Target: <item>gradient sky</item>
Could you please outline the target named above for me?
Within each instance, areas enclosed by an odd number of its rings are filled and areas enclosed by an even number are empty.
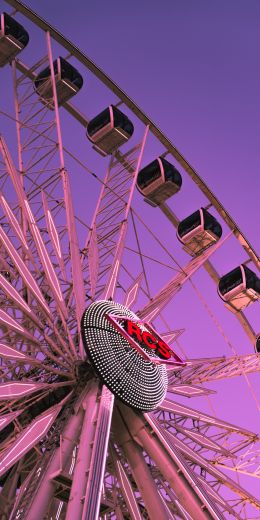
[[[72,4],[61,0],[40,2],[34,0],[27,3],[77,45],[121,86],[172,140],[220,199],[257,250],[259,251],[260,237],[258,230],[259,215],[259,168],[260,158],[259,133],[260,107],[259,103],[260,77],[258,52],[260,40],[259,26],[260,6],[258,0],[220,0],[213,2],[206,0],[163,0],[159,2],[147,0],[88,2],[74,0]]]
[[[81,0],[75,0],[71,3],[60,0],[28,0],[27,4],[71,40],[94,61],[155,121],[195,168],[230,213],[258,253],[260,249],[259,221],[260,163],[260,107],[259,103],[260,81],[259,53],[260,33],[259,29],[260,5],[259,0],[219,0],[215,2],[207,0],[133,0],[126,2],[119,0],[88,2]],[[220,391],[213,399],[213,406],[221,417],[255,431],[259,430],[259,415],[256,410],[256,405],[248,391],[245,381],[233,380],[232,385],[223,383],[207,385]],[[204,331],[194,308],[194,315],[186,320],[180,318],[185,312],[185,298],[189,298],[190,288],[179,297],[178,317],[174,319],[173,328],[186,327],[187,332],[184,344],[190,357],[230,354],[219,341],[219,337],[214,333],[210,342],[204,339]],[[75,102],[86,114],[95,115],[98,105],[100,109],[107,103],[93,94],[91,79],[86,75],[84,91]],[[223,318],[224,325],[231,326],[232,341],[241,353],[252,353],[252,347],[230,316]],[[196,209],[187,190],[187,196],[170,203],[183,217]],[[219,261],[220,270],[223,274],[241,261],[232,257]],[[250,312],[254,325],[260,332],[259,303]],[[157,214],[149,208],[144,210],[156,230]],[[66,139],[76,140],[73,128],[68,125],[65,129]],[[189,400],[188,405],[202,407],[209,411],[208,404],[197,399],[195,403]],[[259,397],[259,374],[250,378]],[[205,318],[207,337],[211,337],[211,322]],[[213,300],[213,289],[209,288],[209,298]],[[216,313],[220,312],[221,303],[217,302]],[[205,295],[207,296],[207,279],[205,278]]]

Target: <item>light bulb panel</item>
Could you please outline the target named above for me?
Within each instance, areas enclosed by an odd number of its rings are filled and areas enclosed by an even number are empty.
[[[148,324],[144,324],[134,313],[122,305],[112,301],[99,301],[91,304],[84,312],[81,323],[83,343],[88,356],[95,370],[105,385],[122,401],[128,406],[146,412],[156,409],[164,399],[167,391],[168,379],[165,365],[151,360],[150,356],[159,361],[159,356],[157,350],[140,341],[143,337],[143,333],[146,333],[145,338],[148,343],[148,333],[150,338],[152,331],[155,338],[156,333]],[[131,326],[135,333],[131,339],[128,333],[129,323],[135,324]],[[140,327],[140,337],[136,327]],[[160,338],[157,334],[156,339]]]

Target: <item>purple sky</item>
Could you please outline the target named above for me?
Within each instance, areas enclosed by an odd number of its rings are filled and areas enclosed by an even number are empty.
[[[260,78],[258,49],[260,41],[259,28],[260,6],[258,0],[220,0],[214,3],[207,0],[178,0],[157,2],[148,0],[125,2],[114,0],[107,2],[91,2],[73,1],[73,12],[69,2],[47,0],[43,3],[34,0],[26,2],[68,37],[113,78],[160,127],[172,140],[194,166],[227,208],[255,247],[259,251],[260,237],[257,228],[259,217],[259,164],[260,160],[259,133],[260,108],[259,103]]]
[[[166,134],[194,167],[230,213],[258,253],[260,248],[259,221],[259,170],[260,158],[259,135],[260,108],[259,27],[260,5],[259,0],[220,0],[213,2],[206,0],[164,0],[157,2],[150,0],[87,2],[76,0],[71,3],[60,0],[39,2],[34,0],[26,3],[77,45],[121,86]],[[182,343],[189,357],[231,354],[208,317],[202,323],[195,301],[187,317],[187,299],[193,298],[190,286],[177,296],[172,328],[187,328]],[[259,422],[256,405],[248,391],[245,381],[234,381],[207,385],[220,391],[211,400],[219,416],[257,432]],[[212,307],[223,327],[231,333],[232,342],[240,353],[252,353],[252,348],[243,332],[217,298],[215,287],[201,274],[204,296]],[[110,102],[100,97],[89,76],[84,72],[86,79],[84,89],[75,102],[85,114],[92,116]],[[197,208],[188,185],[187,191],[169,203],[183,217]],[[244,260],[241,250],[234,245],[231,253],[217,260],[221,275]],[[167,239],[157,221],[158,211],[145,207],[144,212],[162,239]],[[259,303],[247,314],[259,332]],[[68,124],[65,130],[66,139],[75,145],[74,128]],[[210,411],[207,403],[197,399],[186,403]],[[259,375],[250,378],[259,397]],[[83,149],[83,137],[79,141],[80,153],[87,155]],[[143,203],[137,199],[138,208],[142,211]],[[102,162],[96,158],[99,174]],[[179,247],[174,237],[174,253]],[[95,203],[90,201],[90,215]],[[152,152],[150,148],[148,155],[152,161]],[[237,248],[239,260],[235,256]]]

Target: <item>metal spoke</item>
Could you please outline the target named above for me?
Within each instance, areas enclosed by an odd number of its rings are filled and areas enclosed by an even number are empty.
[[[213,413],[219,403],[218,389],[223,381],[232,394],[232,377],[243,376],[251,392],[240,397],[258,400],[253,389],[254,376],[260,369],[260,356],[247,350],[249,342],[257,350],[256,314],[247,309],[230,313],[230,305],[215,305],[210,284],[219,285],[219,260],[229,256],[255,268],[260,268],[259,259],[252,246],[213,192],[175,146],[137,105],[91,60],[71,42],[19,0],[6,0],[12,20],[34,36],[36,45],[29,44],[29,52],[10,54],[3,69],[3,85],[11,91],[1,97],[0,116],[5,124],[0,140],[0,516],[12,520],[130,519],[135,520],[223,519],[228,517],[254,520],[260,505],[245,477],[255,482],[259,475],[259,438],[251,429],[233,423],[233,419],[218,417]],[[163,194],[156,208],[151,194],[142,202],[138,174],[145,166],[143,159],[149,164],[174,161],[183,180],[180,194],[187,197],[182,211],[196,203],[201,206],[200,213],[211,207],[221,224],[224,239],[209,241],[203,249],[203,238],[195,236],[196,252],[175,242],[173,229],[179,226],[178,206],[168,202],[172,180],[162,168],[152,182],[148,174],[145,183],[156,182]],[[98,92],[111,105],[103,111],[110,116],[96,142],[90,132]],[[85,112],[84,89],[74,105],[73,97],[86,75],[92,118]],[[0,62],[13,41],[3,31],[4,13],[1,17]],[[128,144],[126,126],[121,125],[123,118],[134,131]],[[234,340],[234,317],[241,342]],[[204,345],[195,332],[200,322]],[[85,134],[89,137],[82,144],[75,134]],[[117,114],[123,113],[121,123],[117,123]],[[186,405],[186,397],[197,404]],[[249,301],[259,298],[256,292]]]

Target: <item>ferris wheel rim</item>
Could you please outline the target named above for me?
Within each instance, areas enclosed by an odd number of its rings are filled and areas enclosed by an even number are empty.
[[[112,91],[118,96],[121,100],[138,118],[142,123],[146,125],[154,136],[165,146],[167,150],[179,163],[212,204],[234,235],[238,240],[249,257],[260,271],[260,260],[254,248],[245,236],[229,213],[196,171],[189,163],[171,141],[147,115],[142,110],[108,75],[76,46],[45,20],[19,0],[3,0],[24,15],[43,30],[49,32],[52,38],[65,48]],[[71,115],[75,117],[77,111],[73,108],[71,112],[71,105],[67,102],[67,109],[70,111]],[[86,126],[87,120],[79,113],[77,119]]]
[[[161,437],[160,442],[166,447],[167,443],[168,445],[169,452],[172,452],[172,448],[170,445],[170,438],[164,438],[159,429],[158,429],[155,421],[153,421],[152,424],[146,424],[146,432],[147,434],[148,430],[153,429],[154,433],[156,430],[158,435],[158,432],[160,437]],[[108,413],[106,414],[110,416],[107,419],[107,421],[111,419],[113,405],[113,401],[111,405],[111,407],[108,402],[109,400],[109,394],[107,397],[107,403],[105,399],[104,402],[104,407],[109,414]],[[53,420],[55,420],[55,415],[56,411],[58,414],[59,410],[59,405],[57,405],[55,409],[51,412]],[[41,418],[38,419],[42,421],[47,419],[49,418],[45,416]],[[205,414],[202,418],[202,416],[200,417],[204,420],[208,419],[208,418]],[[217,516],[215,517],[217,518],[221,518],[223,517]],[[160,497],[160,493],[158,490],[158,494]],[[208,500],[206,496],[204,500]],[[102,418],[102,414],[100,414],[101,419]],[[182,461],[180,458],[180,463],[182,463]],[[194,484],[196,485],[196,483],[194,480]],[[152,434],[149,436],[152,437]],[[213,422],[214,424],[214,420],[213,418]],[[51,59],[50,62],[52,63]],[[165,412],[168,413],[168,411]]]
[[[183,167],[188,174],[218,212],[246,252],[249,258],[245,262],[252,261],[259,271],[260,267],[260,261],[255,250],[229,214],[217,198],[199,175],[172,143],[155,124],[114,81],[76,46],[41,17],[19,0],[3,0],[7,3],[23,14],[40,28],[48,33],[60,44],[65,48],[89,70],[123,101],[143,124],[144,123],[159,141],[167,148],[167,152],[172,154]],[[243,312],[241,310],[237,315],[238,321],[254,346],[257,336]],[[64,105],[72,117],[76,118],[83,126],[87,125],[88,121],[83,114],[79,113],[76,108],[67,101]],[[159,206],[161,210],[175,226],[178,221],[166,203],[163,203]],[[213,280],[218,284],[219,276],[211,262],[207,262],[208,268],[206,269]],[[17,60],[17,68],[24,73],[30,75],[30,70],[26,70],[21,61]],[[120,161],[120,153],[118,150],[116,154]]]

